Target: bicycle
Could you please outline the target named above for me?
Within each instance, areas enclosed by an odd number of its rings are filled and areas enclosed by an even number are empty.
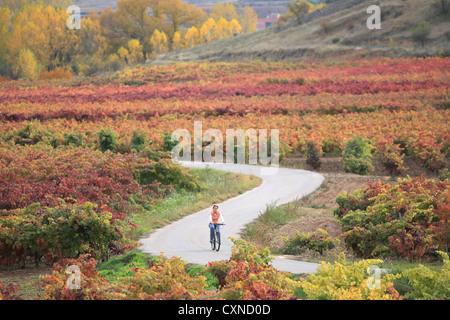
[[[221,244],[220,230],[219,230],[218,226],[223,225],[225,224],[223,223],[219,223],[217,224],[213,224],[214,226],[213,239],[210,240],[211,245],[211,249],[214,250],[219,251]]]

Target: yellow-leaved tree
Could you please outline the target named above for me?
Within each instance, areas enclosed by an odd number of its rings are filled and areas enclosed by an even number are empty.
[[[8,62],[12,65],[16,63],[21,49],[28,49],[33,52],[36,59],[44,69],[51,70],[57,67],[63,66],[70,62],[74,56],[80,52],[80,39],[75,30],[69,30],[66,25],[68,14],[62,9],[49,6],[37,5],[28,5],[23,7],[21,11],[15,14],[12,20],[11,27],[7,43],[8,57]]]
[[[193,26],[186,31],[184,38],[184,47],[187,48],[191,48],[201,43],[202,43],[199,32],[198,28],[197,28],[194,26]]]
[[[228,31],[230,32],[230,36],[233,36],[242,33],[243,29],[238,20],[234,19],[233,19],[229,22],[228,27]]]
[[[239,16],[233,4],[231,3],[217,3],[212,9],[210,15],[210,17],[214,19],[215,21],[219,21],[220,18],[224,18],[225,20],[230,21],[234,19],[238,19],[240,17]]]
[[[11,22],[10,20],[10,16],[11,12],[8,8],[0,8],[0,72],[3,72],[2,71],[6,73],[5,69],[8,66],[6,58],[7,54],[7,49],[8,33]]]
[[[241,25],[243,34],[244,33],[251,33],[257,31],[257,23],[258,17],[254,9],[249,6],[245,6],[238,18],[239,24]]]
[[[168,39],[165,33],[158,30],[155,30],[150,40],[150,43],[152,47],[152,55],[155,56],[168,52],[169,48],[168,43]]]
[[[217,20],[216,25],[213,31],[213,40],[217,40],[221,39],[226,38],[229,36],[228,33],[228,22],[225,18],[221,17],[220,17],[218,21]]]
[[[243,10],[241,9],[243,15],[239,15],[232,3],[217,3],[212,9],[210,16],[214,21],[216,25],[213,30],[213,36],[211,40],[216,40],[231,37],[238,34],[242,33],[243,29],[239,20],[241,20],[247,23],[252,23],[244,19],[251,16],[250,13],[255,14],[251,17],[257,17],[253,10],[249,7]],[[249,28],[253,31],[256,31],[256,20],[254,20],[255,29]],[[208,25],[204,28],[208,27],[212,27],[212,23],[208,22]]]
[[[31,80],[38,79],[40,72],[40,68],[35,56],[31,50],[27,49],[21,49],[18,56],[17,61],[13,66],[13,72],[16,77]]]
[[[183,43],[182,38],[179,32],[175,32],[175,33],[172,40],[172,50],[177,51],[182,49],[183,47]]]
[[[199,31],[200,37],[204,42],[209,42],[213,40],[214,40],[216,26],[216,22],[211,18],[209,18],[208,20],[204,22]]]
[[[144,48],[144,53],[148,52],[152,49],[149,41],[155,29],[161,30],[167,17],[162,12],[160,7],[163,1],[159,0],[118,0],[117,5],[117,9],[113,16],[113,20],[109,19],[108,27],[110,33],[114,33],[118,29],[123,31],[129,39],[138,39]],[[107,19],[107,13],[103,16]],[[108,22],[105,18],[104,22]]]
[[[143,62],[144,58],[143,52],[143,48],[139,40],[135,39],[132,39],[128,41],[128,63],[133,64],[135,64]]]
[[[129,53],[128,49],[124,48],[125,47],[120,47],[117,53],[120,59],[121,60],[127,64],[128,64],[128,59]]]
[[[164,27],[165,32],[169,39],[173,39],[174,34],[181,31],[181,26],[188,28],[194,26],[199,26],[206,18],[206,13],[201,9],[181,0],[161,0],[159,7],[161,11],[166,17],[166,21],[169,22]]]

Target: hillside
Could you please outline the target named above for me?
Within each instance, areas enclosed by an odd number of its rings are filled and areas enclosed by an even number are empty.
[[[367,19],[371,16],[365,12],[369,5],[373,5],[375,1],[359,0],[342,0],[312,13],[305,18],[307,22],[301,25],[292,25],[281,28],[271,28],[251,34],[241,35],[231,38],[213,42],[177,52],[168,53],[150,62],[154,64],[160,64],[172,61],[240,61],[263,60],[273,61],[282,60],[296,60],[319,59],[334,60],[363,57],[380,56],[398,57],[409,56],[435,55],[441,50],[449,53],[450,21],[446,16],[438,15],[432,5],[432,1],[412,0],[385,0],[380,4],[381,12],[381,30],[369,30],[366,25]],[[430,29],[430,33],[423,46],[419,43],[413,41],[411,34],[411,29],[424,20],[428,22]]]

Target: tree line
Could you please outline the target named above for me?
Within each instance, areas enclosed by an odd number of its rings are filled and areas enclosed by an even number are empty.
[[[220,3],[214,6],[209,14],[201,9],[180,0],[118,0],[116,11],[109,7],[101,12],[91,11],[88,16],[81,19],[81,29],[67,29],[67,19],[71,15],[65,11],[72,1],[60,0],[0,0],[0,77],[36,79],[43,76],[79,74],[77,75],[89,75],[102,71],[115,71],[127,65],[137,64],[167,52],[195,46],[203,43],[256,31],[257,15],[251,7],[236,7],[230,3]]]

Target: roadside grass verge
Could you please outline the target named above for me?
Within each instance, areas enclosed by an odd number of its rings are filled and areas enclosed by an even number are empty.
[[[215,170],[210,168],[202,169],[190,168],[189,172],[197,176],[200,181],[204,183],[205,187],[199,192],[180,190],[170,194],[160,201],[149,210],[131,217],[130,221],[138,225],[138,228],[132,231],[130,238],[137,239],[149,233],[154,229],[160,228],[187,215],[204,209],[216,203],[219,203],[243,193],[260,185],[262,181],[260,178],[254,176]]]
[[[314,232],[318,228],[324,228],[323,224],[328,227],[328,232],[332,235],[339,233],[338,226],[331,211],[311,203],[308,196],[308,198],[296,200],[292,202],[278,206],[274,203],[267,206],[265,211],[260,214],[258,218],[247,225],[245,230],[242,235],[245,240],[250,242],[260,248],[268,247],[274,254],[282,254],[283,244],[284,242],[281,237],[288,236],[298,230],[303,233],[304,229],[308,229],[304,232]]]

